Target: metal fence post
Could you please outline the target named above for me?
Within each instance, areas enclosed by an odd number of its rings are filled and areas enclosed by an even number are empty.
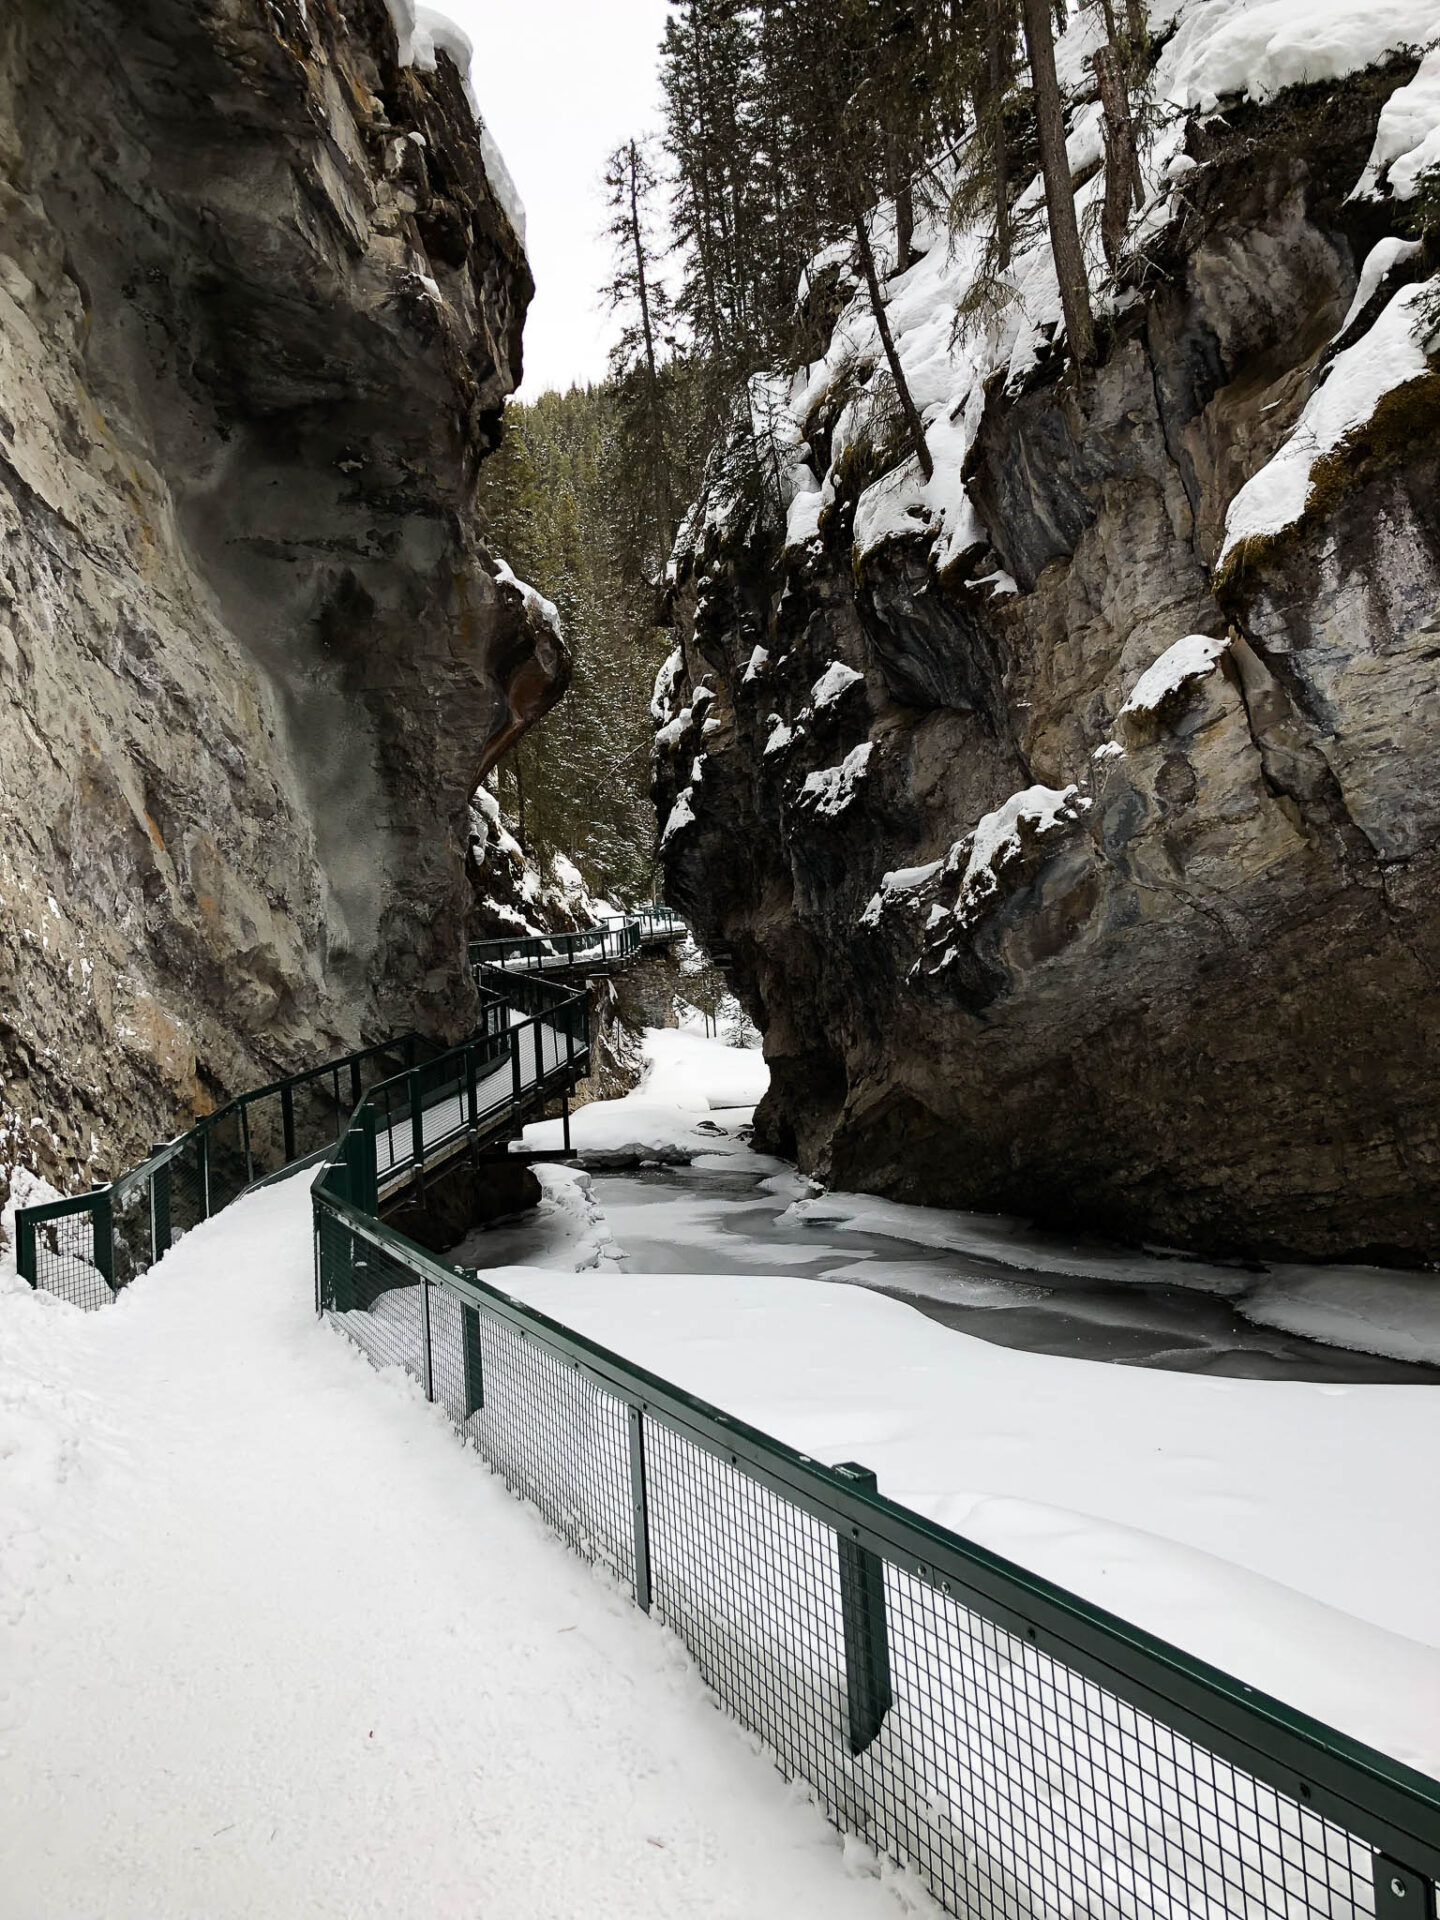
[[[211,1215],[210,1192],[210,1129],[206,1127],[197,1133],[197,1166],[201,1217],[208,1219]]]
[[[171,1205],[171,1163],[167,1160],[154,1169],[150,1182],[152,1261],[158,1261],[172,1244]]]
[[[296,1157],[296,1137],[293,1094],[293,1087],[287,1083],[281,1090],[281,1107],[284,1162],[288,1166]]]
[[[650,1611],[652,1594],[644,1440],[644,1422],[641,1408],[632,1404],[628,1409],[630,1473],[634,1529],[634,1587],[636,1604],[644,1611]]]
[[[484,1408],[483,1358],[480,1329],[480,1318],[478,1309],[472,1306],[461,1306],[462,1334],[462,1364],[463,1382],[462,1419],[466,1419]]]
[[[476,1048],[473,1044],[466,1047],[466,1113],[468,1126],[472,1132],[478,1127],[478,1112]]]
[[[420,1077],[418,1071],[411,1071],[407,1078],[407,1091],[410,1102],[411,1113],[412,1155],[417,1171],[423,1171],[424,1151],[424,1123],[421,1102]]]
[[[544,1052],[543,1044],[544,1026],[543,1021],[537,1017],[534,1027],[535,1047],[535,1083],[537,1091],[543,1088],[545,1077]]]
[[[842,1616],[845,1651],[848,1734],[852,1753],[863,1753],[877,1735],[893,1699],[888,1650],[883,1561],[842,1532],[837,1532]],[[855,1486],[874,1491],[878,1483],[874,1472],[852,1461],[837,1465],[834,1471]]]
[[[423,1388],[428,1402],[434,1401],[432,1340],[431,1335],[430,1284],[427,1276],[422,1273],[420,1277],[420,1296],[422,1347],[421,1355]]]
[[[108,1284],[114,1288],[114,1247],[112,1194],[109,1186],[95,1188],[92,1198],[92,1247],[94,1264]]]
[[[38,1290],[38,1269],[36,1247],[35,1223],[26,1210],[18,1210],[15,1217],[17,1234],[16,1252],[18,1275],[31,1285],[32,1289]]]
[[[252,1147],[249,1122],[249,1109],[248,1102],[241,1100],[239,1106],[245,1165],[246,1182],[247,1186],[253,1182],[254,1176]]]
[[[512,1029],[509,1036],[511,1051],[512,1079],[512,1106],[518,1110],[522,1101],[522,1073],[520,1055],[520,1044],[518,1030]]]

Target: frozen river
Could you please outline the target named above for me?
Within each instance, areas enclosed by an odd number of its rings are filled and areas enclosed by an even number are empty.
[[[1233,1377],[1328,1382],[1440,1382],[1440,1370],[1356,1352],[1251,1323],[1227,1299],[1189,1287],[1113,1282],[1085,1273],[1053,1270],[1065,1257],[1066,1242],[1036,1230],[1034,1251],[1050,1269],[1042,1273],[1017,1273],[1015,1265],[816,1221],[786,1219],[791,1197],[764,1190],[761,1173],[742,1164],[733,1168],[701,1165],[596,1173],[592,1189],[620,1249],[621,1271],[699,1276],[780,1272],[821,1282],[858,1284],[903,1300],[943,1324],[1000,1345],[1046,1354]]]

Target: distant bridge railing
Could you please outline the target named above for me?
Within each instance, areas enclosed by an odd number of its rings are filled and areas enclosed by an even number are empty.
[[[492,965],[515,971],[540,972],[614,966],[636,957],[645,943],[678,938],[686,932],[685,923],[667,907],[653,905],[576,932],[496,938],[469,943],[471,966]]]

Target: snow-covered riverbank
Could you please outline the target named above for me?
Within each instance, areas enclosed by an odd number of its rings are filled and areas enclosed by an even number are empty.
[[[1425,1385],[1363,1385],[1227,1378],[1067,1359],[1006,1348],[945,1327],[863,1287],[820,1285],[791,1273],[703,1273],[707,1202],[682,1193],[672,1208],[678,1271],[623,1274],[624,1219],[606,1219],[586,1175],[548,1168],[546,1230],[528,1253],[514,1230],[490,1246],[473,1237],[461,1257],[526,1259],[485,1277],[648,1367],[821,1459],[863,1459],[888,1494],[1326,1720],[1432,1773],[1440,1764],[1440,1538],[1414,1524],[1440,1443],[1440,1389]],[[759,1059],[687,1034],[650,1035],[651,1073],[637,1094],[575,1116],[575,1143],[602,1167],[631,1149],[655,1161],[698,1150],[700,1170],[749,1169],[791,1202],[809,1190],[791,1171],[751,1154],[739,1135],[748,1113],[730,1102],[764,1088]],[[984,1263],[987,1285],[1006,1263],[1023,1289],[1043,1277],[1044,1243],[1010,1224],[831,1195],[797,1201],[823,1253],[827,1234],[863,1217],[892,1239],[898,1266],[931,1236]],[[1138,1287],[1151,1270],[1218,1293],[1254,1276],[1083,1247],[1071,1252],[1112,1277],[1116,1260]],[[531,1128],[531,1144],[550,1144],[549,1128]]]

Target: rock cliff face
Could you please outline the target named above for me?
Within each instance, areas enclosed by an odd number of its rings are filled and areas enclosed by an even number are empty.
[[[391,1027],[454,1028],[467,1020],[465,836],[469,795],[497,750],[559,695],[565,652],[538,604],[480,544],[472,488],[519,372],[521,324],[532,287],[521,243],[489,178],[461,78],[446,57],[429,74],[403,68],[382,0],[14,0],[0,15],[0,812],[0,1166],[22,1161],[65,1183],[103,1173],[231,1091]]]
[[[1440,851],[1440,369],[1440,301],[1414,335],[1416,358],[1378,406],[1334,439],[1287,527],[1227,544],[1227,519],[1244,483],[1268,471],[1347,370],[1337,356],[1437,268],[1398,199],[1349,197],[1371,154],[1383,105],[1417,70],[1405,54],[1341,81],[1187,121],[1171,177],[1185,180],[1126,295],[1104,316],[1101,364],[1083,374],[1042,339],[1028,366],[937,401],[916,372],[928,423],[968,419],[963,538],[918,483],[879,539],[869,532],[898,457],[857,441],[850,385],[803,370],[793,384],[789,535],[768,511],[711,498],[682,552],[672,599],[680,643],[657,691],[657,792],[670,897],[725,966],[763,1035],[774,1078],[759,1132],[836,1186],[1048,1218],[1225,1253],[1431,1259],[1440,1253]],[[907,299],[923,265],[890,296],[903,346]]]

